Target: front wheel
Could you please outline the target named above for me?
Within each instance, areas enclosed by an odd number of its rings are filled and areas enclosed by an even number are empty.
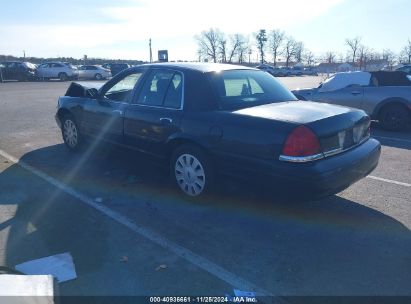
[[[58,76],[61,82],[62,81],[65,81],[69,78],[68,77],[66,73],[60,73]]]
[[[211,192],[214,182],[214,172],[211,160],[207,154],[200,148],[194,145],[188,144],[177,148],[174,152],[171,159],[170,168],[171,177],[173,181],[184,194],[193,198],[202,197]]]
[[[95,73],[95,79],[98,80],[102,80],[103,78],[101,74],[97,73],[96,75]]]
[[[68,115],[63,118],[62,125],[62,134],[64,142],[69,149],[74,151],[78,149],[80,145],[81,141],[80,142],[81,138],[80,133],[77,125],[74,119],[71,115]]]
[[[380,122],[383,128],[392,131],[397,131],[404,130],[407,126],[410,120],[410,114],[407,108],[400,104],[396,104],[392,105],[389,105],[383,108],[380,115]]]

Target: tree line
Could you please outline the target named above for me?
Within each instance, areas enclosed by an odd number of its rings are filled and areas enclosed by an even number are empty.
[[[317,55],[305,47],[303,42],[297,40],[280,29],[276,29],[268,31],[264,29],[250,35],[245,35],[239,33],[228,35],[216,28],[210,28],[195,36],[198,48],[197,54],[200,61],[207,61],[227,63],[251,63],[251,57],[256,49],[259,63],[267,63],[270,59],[275,67],[281,58],[287,67],[292,63],[300,63],[310,66],[320,62],[331,63],[342,63],[347,62],[356,65],[361,69],[365,68],[369,61],[381,59],[386,61],[388,65],[392,67],[395,63],[411,64],[411,41],[409,38],[407,43],[398,54],[387,48],[379,52],[363,44],[361,37],[348,38],[344,40],[346,48],[345,53],[332,51],[328,51],[323,54]]]

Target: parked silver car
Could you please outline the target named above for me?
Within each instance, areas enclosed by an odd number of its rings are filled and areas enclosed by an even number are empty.
[[[60,62],[49,62],[41,64],[37,67],[37,78],[45,80],[54,78],[55,79],[60,79],[61,81],[65,81],[69,79],[78,79],[79,74],[77,68],[68,63]]]
[[[78,68],[79,76],[79,78],[94,79],[98,80],[110,78],[112,75],[110,70],[97,65],[83,65]]]
[[[338,73],[330,77],[321,84],[318,88],[293,90],[294,95],[301,100],[309,100],[347,106],[364,110],[373,120],[378,120],[385,129],[396,131],[404,129],[409,125],[411,118],[411,76],[403,72],[395,72],[380,71],[376,72],[358,72]]]
[[[263,64],[256,66],[256,68],[264,71],[270,73],[270,74],[275,76],[275,68],[273,66],[266,64]]]

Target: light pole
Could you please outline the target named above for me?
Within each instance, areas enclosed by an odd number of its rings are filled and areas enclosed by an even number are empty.
[[[150,64],[152,61],[152,51],[151,38],[149,40],[149,46],[150,60]]]

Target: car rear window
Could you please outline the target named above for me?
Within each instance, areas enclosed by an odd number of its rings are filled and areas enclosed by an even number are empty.
[[[250,70],[231,70],[225,71],[213,72],[209,74],[210,81],[218,97],[221,109],[237,109],[250,107],[263,104],[288,101],[297,100],[293,94],[279,83],[274,77],[262,71]]]

